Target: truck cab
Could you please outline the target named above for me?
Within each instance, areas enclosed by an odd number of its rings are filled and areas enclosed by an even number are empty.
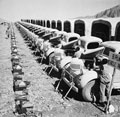
[[[98,38],[99,37],[89,36],[81,36],[78,41],[79,52],[78,50],[75,54],[76,57],[80,58],[82,53],[94,50],[100,47],[101,42],[102,44],[102,39]]]

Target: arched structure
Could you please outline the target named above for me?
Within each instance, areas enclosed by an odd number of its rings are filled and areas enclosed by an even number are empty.
[[[85,22],[81,20],[75,20],[74,25],[74,32],[80,35],[80,36],[84,36],[85,34]]]
[[[40,20],[40,26],[42,26],[42,20]]]
[[[116,26],[115,33],[115,39],[116,41],[120,41],[120,22],[118,22]]]
[[[45,24],[45,20],[43,20],[43,24],[44,28],[46,25]]]
[[[111,35],[111,23],[109,21],[101,20],[95,20],[97,21],[93,21],[92,25],[92,29],[91,34],[93,36],[95,36],[100,38],[104,41],[112,40],[110,39]]]
[[[41,20],[41,26],[43,26],[43,20]]]
[[[65,22],[64,20],[64,29],[62,29],[66,32],[71,32],[71,25],[70,21],[66,20]]]
[[[57,22],[57,27],[56,27],[60,32],[62,29],[62,23],[59,19]]]
[[[56,24],[55,20],[52,20],[51,23],[51,28],[56,29]]]
[[[36,20],[36,25],[38,25],[38,21],[40,20]]]
[[[38,20],[37,23],[37,25],[41,25],[40,22],[40,20]]]
[[[34,24],[35,24],[35,20],[31,19],[31,23]]]
[[[50,22],[51,21],[47,20],[47,27],[50,28]]]
[[[28,19],[26,19],[25,22],[30,23],[30,20]]]

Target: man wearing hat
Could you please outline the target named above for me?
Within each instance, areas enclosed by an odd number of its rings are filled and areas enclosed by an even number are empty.
[[[95,61],[94,68],[97,72],[98,74],[99,79],[100,77],[100,93],[99,91],[100,97],[99,102],[100,106],[105,107],[106,107],[106,101],[107,101],[109,97],[107,96],[109,96],[109,92],[110,82],[112,78],[112,77],[109,73],[108,74],[104,68],[103,64],[98,58],[97,60],[97,56],[94,60]],[[106,96],[105,94],[106,91]],[[110,103],[111,105],[111,100]]]

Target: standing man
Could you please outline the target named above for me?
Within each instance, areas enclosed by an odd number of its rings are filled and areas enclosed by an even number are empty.
[[[100,97],[99,102],[100,106],[107,108],[106,107],[107,101],[109,97],[110,82],[112,78],[111,78],[110,74],[108,74],[104,68],[103,64],[105,64],[103,62],[96,57],[94,60],[95,60],[95,64],[94,67],[98,74],[98,76],[100,79],[100,93],[99,91]],[[110,105],[111,103],[111,98],[110,100]]]

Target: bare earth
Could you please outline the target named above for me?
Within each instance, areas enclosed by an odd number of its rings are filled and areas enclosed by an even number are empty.
[[[33,51],[29,48],[20,34],[16,27],[14,27],[16,37],[19,56],[20,58],[20,62],[23,68],[24,76],[23,80],[30,81],[30,85],[28,88],[29,97],[28,98],[33,105],[34,107],[34,111],[39,114],[39,117],[119,117],[120,115],[120,94],[118,91],[117,95],[112,95],[112,103],[115,107],[115,113],[106,115],[106,114],[96,107],[91,103],[83,101],[80,95],[79,96],[73,92],[72,92],[68,95],[68,99],[63,100],[62,95],[66,92],[60,93],[56,92],[55,89],[54,85],[58,80],[57,76],[52,78],[46,74],[43,70],[44,67],[45,69],[45,64],[40,65],[40,63],[36,60],[40,57],[36,57],[33,53]],[[14,117],[13,110],[14,112],[14,101],[13,82],[13,78],[11,70],[12,70],[11,64],[11,60],[10,39],[5,39],[5,34],[6,26],[0,25],[0,117]]]

